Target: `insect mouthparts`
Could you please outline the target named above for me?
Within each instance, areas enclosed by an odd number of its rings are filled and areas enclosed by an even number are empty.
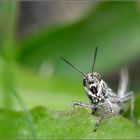
[[[97,88],[96,86],[92,85],[91,84],[90,89],[92,92],[93,93],[98,93]]]

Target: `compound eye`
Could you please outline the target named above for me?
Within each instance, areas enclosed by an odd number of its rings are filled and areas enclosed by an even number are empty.
[[[86,79],[84,77],[83,81],[83,85],[86,86]]]
[[[91,80],[90,82],[89,80],[89,84],[93,84],[94,82],[94,80]]]

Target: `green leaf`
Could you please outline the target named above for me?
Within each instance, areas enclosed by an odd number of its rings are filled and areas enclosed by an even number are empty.
[[[96,132],[93,131],[95,124],[96,118],[90,114],[84,109],[80,109],[80,108],[73,111],[65,111],[61,112],[57,111],[51,111],[45,108],[41,107],[35,107],[37,108],[31,110],[32,115],[34,120],[34,123],[36,127],[36,134],[38,138],[96,138],[94,139],[101,138],[136,138],[136,128],[132,122],[120,116],[113,117],[102,122]],[[1,110],[0,123],[0,127],[5,129],[1,129],[0,133],[0,137],[24,138],[30,138],[32,137],[31,132],[29,128],[29,126],[26,120],[25,113],[21,112]],[[10,118],[10,120],[8,119],[6,118]],[[8,135],[5,134],[7,133]]]

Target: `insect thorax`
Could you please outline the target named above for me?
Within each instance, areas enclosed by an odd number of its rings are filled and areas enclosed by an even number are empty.
[[[88,97],[92,103],[97,104],[99,102],[101,102],[105,100],[105,98],[108,98],[112,91],[107,85],[105,81],[102,80],[100,75],[98,73],[94,73],[92,74],[88,74],[83,80],[83,84],[86,91]]]

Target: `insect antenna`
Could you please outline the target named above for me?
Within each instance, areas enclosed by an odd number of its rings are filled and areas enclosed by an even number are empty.
[[[86,74],[81,70],[70,63],[69,61],[62,57],[60,57],[62,60],[72,67],[76,70],[80,72],[85,78],[86,76]]]
[[[93,73],[96,60],[97,53],[98,47],[96,47],[95,50],[94,58],[92,68],[92,76],[93,78]]]

